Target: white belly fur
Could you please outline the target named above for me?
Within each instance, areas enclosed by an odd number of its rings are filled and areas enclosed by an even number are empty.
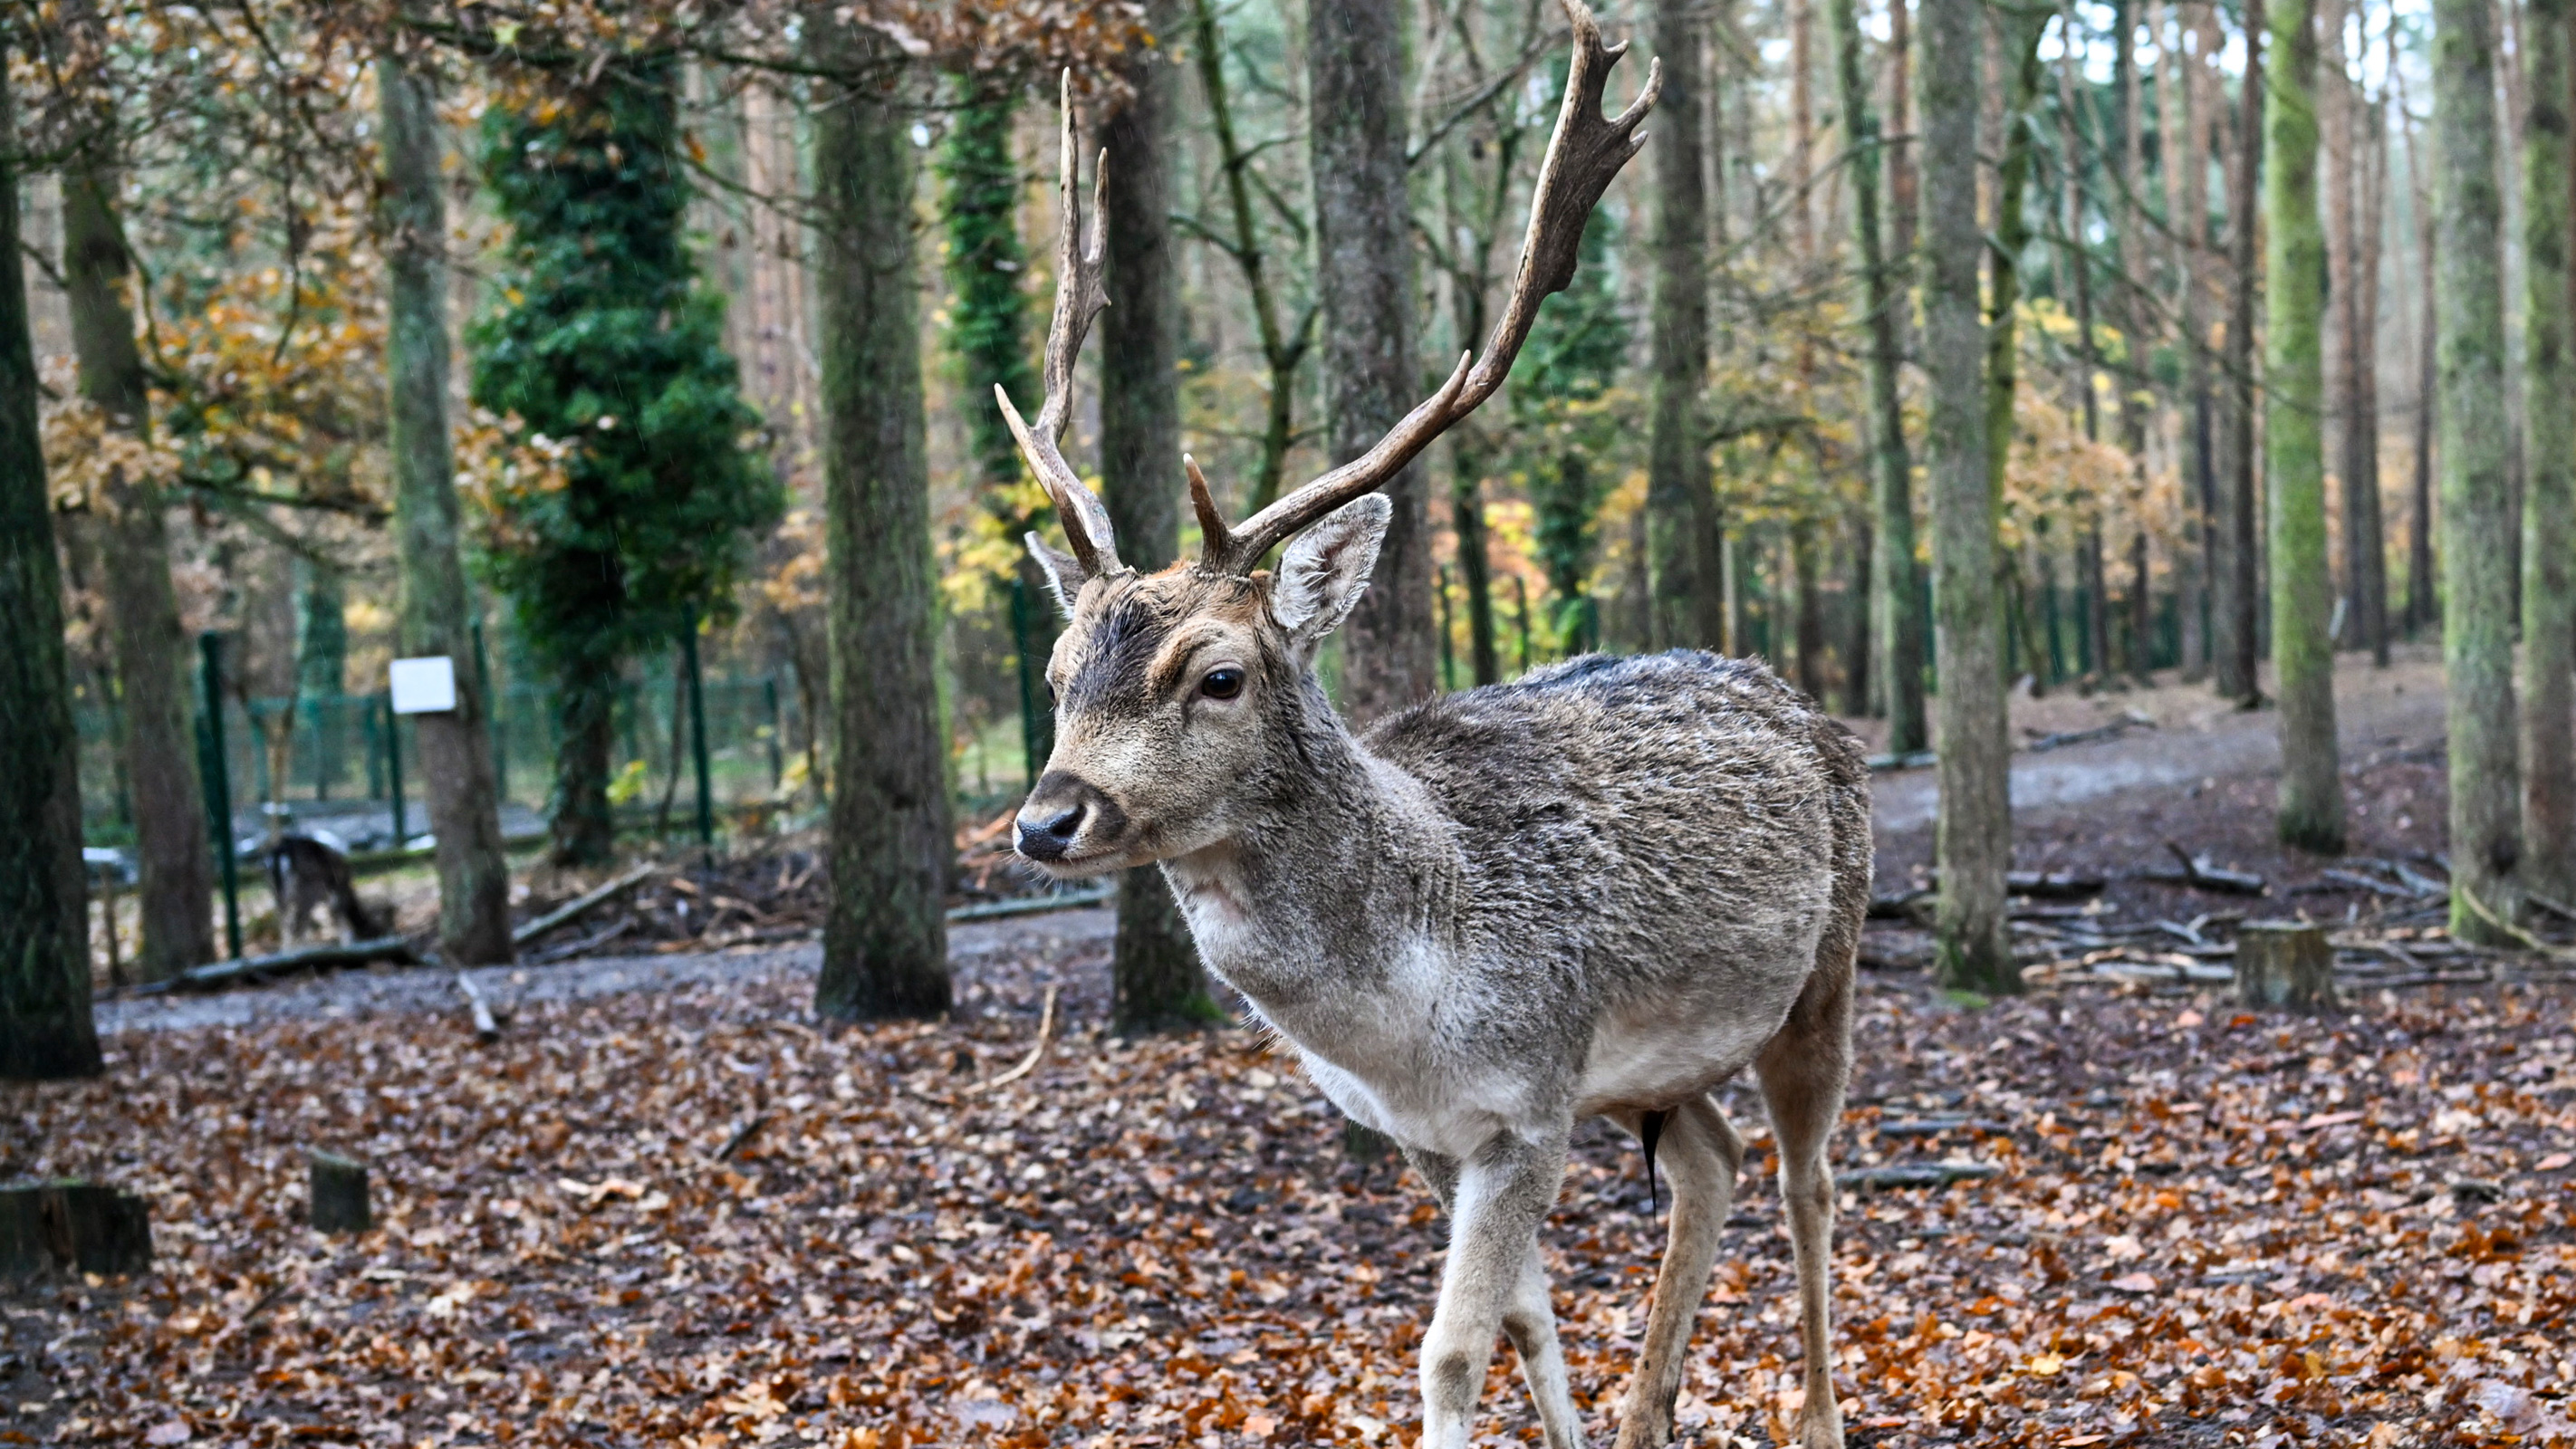
[[[1779,1014],[1712,1019],[1617,1013],[1596,1023],[1575,1098],[1577,1117],[1594,1115],[1616,1107],[1670,1106],[1740,1071],[1778,1031],[1786,1008]]]

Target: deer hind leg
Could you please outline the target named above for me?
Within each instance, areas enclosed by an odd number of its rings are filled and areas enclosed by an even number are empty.
[[[1548,1449],[1578,1449],[1581,1439],[1569,1378],[1557,1332],[1543,1258],[1533,1237],[1520,1277],[1502,1315],[1502,1330],[1520,1358],[1524,1381],[1538,1413]],[[1405,1147],[1407,1160],[1430,1186],[1443,1211],[1454,1222],[1460,1164],[1453,1157]]]
[[[1473,1156],[1459,1161],[1450,1210],[1450,1246],[1436,1310],[1421,1352],[1425,1423],[1420,1449],[1466,1449],[1497,1330],[1509,1331],[1523,1359],[1552,1449],[1572,1449],[1580,1443],[1536,1248],[1536,1232],[1559,1191],[1566,1154],[1566,1130],[1560,1126],[1545,1141],[1532,1142],[1507,1132],[1497,1135]]]
[[[1842,1449],[1842,1420],[1832,1378],[1833,1344],[1830,1321],[1834,1188],[1826,1156],[1827,1142],[1840,1117],[1849,1068],[1850,1002],[1848,976],[1833,982],[1821,970],[1785,1025],[1754,1063],[1773,1126],[1780,1161],[1779,1177],[1792,1240],[1801,1310],[1804,1403],[1801,1432],[1802,1449]]]
[[[1656,1277],[1643,1350],[1620,1412],[1617,1449],[1654,1449],[1672,1441],[1674,1407],[1684,1376],[1687,1344],[1712,1271],[1744,1153],[1742,1142],[1713,1100],[1704,1096],[1685,1103],[1671,1113],[1658,1142],[1657,1162],[1670,1179],[1672,1199],[1668,1245]],[[1642,1124],[1632,1119],[1623,1121],[1633,1133]]]

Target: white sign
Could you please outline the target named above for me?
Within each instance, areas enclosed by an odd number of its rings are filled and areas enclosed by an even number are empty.
[[[453,711],[457,706],[454,662],[450,656],[427,656],[392,660],[390,667],[391,708],[396,714],[419,714]]]

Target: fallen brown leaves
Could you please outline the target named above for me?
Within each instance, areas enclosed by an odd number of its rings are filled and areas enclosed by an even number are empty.
[[[975,1097],[958,1092],[1026,1055],[1044,979],[1066,979],[1069,1014],[1095,998],[1099,963],[993,962],[965,984],[958,1021],[823,1034],[803,1024],[810,982],[793,971],[747,986],[529,1008],[496,1046],[476,1047],[460,1019],[406,1016],[116,1037],[107,1082],[17,1092],[5,1170],[93,1175],[151,1199],[162,1268],[141,1282],[63,1284],[0,1298],[0,1441],[19,1443],[715,1444],[1409,1444],[1418,1422],[1413,1355],[1438,1276],[1440,1225],[1395,1168],[1343,1162],[1336,1118],[1288,1063],[1244,1031],[1126,1045],[1076,1017],[1031,1075]],[[1865,995],[1856,1101],[1837,1152],[1844,1170],[1946,1162],[1999,1171],[1943,1188],[1846,1193],[1837,1267],[1842,1382],[1856,1442],[2016,1444],[2561,1443],[2573,1440],[2568,1312],[2576,1306],[2576,1027],[2564,992],[2501,987],[2473,996],[2380,997],[2340,1020],[2251,1019],[2212,1000],[2058,996],[1963,1012],[1893,985]],[[1698,1444],[1779,1442],[1795,1419],[1793,1305],[1774,1191],[1749,1170],[1679,1409]],[[1587,1128],[1549,1244],[1576,1388],[1599,1432],[1632,1363],[1658,1234],[1633,1150]],[[334,1241],[301,1225],[305,1149],[316,1145],[373,1162],[380,1229]],[[1496,1358],[1486,1427],[1513,1443],[1537,1437],[1505,1351]],[[1730,1091],[1765,1167],[1757,1098]]]

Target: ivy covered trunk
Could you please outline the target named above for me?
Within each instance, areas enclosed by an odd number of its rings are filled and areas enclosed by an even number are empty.
[[[1159,570],[1177,558],[1182,475],[1178,370],[1180,326],[1178,259],[1171,234],[1168,148],[1180,74],[1166,52],[1150,51],[1128,73],[1133,95],[1104,125],[1107,310],[1101,314],[1101,461],[1105,500],[1121,556],[1139,570]],[[1124,870],[1118,880],[1118,923],[1113,950],[1113,1027],[1125,1033],[1149,1032],[1200,1024],[1217,1017],[1195,947],[1159,865]],[[1179,17],[1167,2],[1150,16],[1154,29],[1168,33]]]
[[[2522,599],[2526,676],[2522,693],[2522,831],[2528,857],[2525,886],[2564,904],[2576,904],[2576,684],[2576,578],[2571,578],[2571,549],[2576,549],[2576,395],[2572,395],[2568,246],[2571,171],[2569,35],[2571,0],[2531,0],[2523,35],[2528,103],[2523,146],[2526,389],[2525,394],[2526,459]]]
[[[459,552],[460,516],[446,407],[449,371],[444,253],[446,231],[434,97],[427,78],[388,54],[378,66],[383,143],[388,271],[388,427],[402,583],[399,647],[406,656],[445,654],[455,661],[457,706],[450,712],[411,717],[421,759],[440,884],[441,954],[457,964],[486,964],[511,960],[508,874],[497,810],[497,791],[485,680],[474,658],[467,587]],[[318,669],[306,688],[324,687]],[[338,690],[335,665],[327,687]]]
[[[0,811],[14,825],[0,835],[0,1079],[25,1081],[93,1075],[102,1069],[92,1015],[76,740],[70,709],[61,585],[38,428],[38,380],[30,344],[15,169],[0,163],[0,616],[13,624],[12,646],[0,653]],[[0,145],[12,142],[5,74],[0,76]]]
[[[2522,851],[2514,678],[2514,618],[2502,280],[2502,200],[2498,181],[2493,12],[2485,0],[2435,0],[2433,48],[2436,216],[2438,229],[2438,471],[2443,643],[2447,683],[2448,841],[2452,880],[2451,930],[2465,939],[2501,946],[2510,940],[2495,924],[2513,919]]]
[[[2006,933],[2004,877],[2010,860],[2009,751],[1997,591],[1997,507],[1987,468],[1977,261],[1984,248],[1976,217],[1979,8],[1967,0],[1926,0],[1921,28],[1925,218],[1924,355],[1930,386],[1926,447],[1932,513],[1936,666],[1939,680],[1937,862],[1942,874],[1936,917],[1936,950],[1944,981],[1987,993],[2019,990]]]
[[[2279,0],[2273,15],[2274,81],[2265,137],[2266,361],[2264,380],[2272,655],[2280,700],[2279,737],[2284,761],[2275,821],[2279,837],[2287,844],[2328,854],[2340,853],[2344,840],[2344,812],[2337,743],[2330,619],[2335,594],[2327,560],[2324,466],[2322,322],[2327,288],[2326,241],[2319,210],[2316,0]]]
[[[215,872],[188,669],[190,654],[171,573],[165,498],[155,480],[116,471],[95,501],[103,516],[98,532],[109,639],[116,666],[123,751],[140,867],[138,975],[147,982],[164,980],[217,954],[211,909]],[[76,157],[63,178],[63,273],[83,398],[105,411],[109,427],[143,437],[150,433],[147,378],[136,342],[129,293],[133,273],[115,206],[120,180],[100,141]],[[213,823],[213,832],[229,839],[229,821]]]
[[[1646,519],[1652,592],[1649,647],[1738,648],[1727,636],[1720,534],[1700,403],[1707,384],[1706,200],[1700,110],[1702,16],[1688,0],[1658,0],[1652,20],[1654,49],[1665,66],[1653,152],[1651,415]]]
[[[1866,358],[1876,543],[1869,606],[1877,625],[1876,655],[1884,662],[1890,752],[1903,755],[1928,747],[1923,673],[1925,624],[1916,562],[1910,455],[1904,434],[1900,391],[1900,314],[1908,302],[1887,256],[1879,212],[1880,128],[1872,109],[1856,0],[1829,0],[1837,78],[1850,149],[1849,177],[1869,344]]]
[[[856,78],[824,86],[815,116],[816,211],[831,654],[830,901],[815,1005],[828,1020],[937,1016],[951,1006],[943,904],[953,855],[936,661],[937,606],[918,334],[913,223],[914,151],[899,88],[909,80],[899,52],[874,31],[815,15],[808,57],[832,73]]]
[[[1415,364],[1412,325],[1414,299],[1403,85],[1406,51],[1400,0],[1340,0],[1313,8],[1307,47],[1316,269],[1322,299],[1321,368],[1328,417],[1327,452],[1335,466],[1356,457],[1378,442],[1421,398],[1425,382]],[[1426,501],[1425,467],[1417,458],[1384,486],[1394,510],[1370,584],[1343,632],[1342,704],[1357,726],[1426,698],[1438,690],[1432,591],[1432,539]]]
[[[549,827],[558,864],[599,865],[612,857],[610,717],[625,660],[662,649],[701,618],[728,620],[754,532],[776,520],[784,498],[777,476],[743,447],[759,420],[739,396],[737,365],[723,345],[723,297],[701,284],[683,229],[692,192],[677,111],[678,60],[653,53],[626,57],[581,84],[484,112],[483,166],[510,234],[499,277],[506,305],[474,326],[474,397],[486,409],[519,420],[521,442],[537,434],[566,443],[560,488],[503,484],[487,490],[496,545],[480,555],[491,579],[512,600],[521,632],[553,679],[562,726]]]

